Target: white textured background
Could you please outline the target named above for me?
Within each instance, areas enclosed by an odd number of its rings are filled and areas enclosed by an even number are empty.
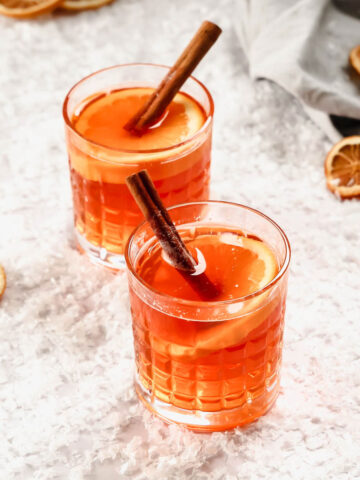
[[[251,83],[234,31],[235,7],[231,0],[121,0],[100,10],[73,15],[57,14],[29,22],[0,18],[0,260],[8,273],[8,288],[0,306],[0,480],[96,480],[269,479],[344,480],[360,478],[360,240],[359,236],[360,208],[358,201],[340,202],[326,190],[323,175],[323,162],[329,143],[288,94],[266,82]],[[212,178],[213,197],[249,204],[274,218],[288,232],[293,252],[285,335],[282,392],[273,411],[254,425],[225,434],[195,435],[154,419],[138,404],[132,386],[133,350],[125,279],[94,268],[74,248],[71,232],[71,201],[61,113],[62,101],[68,89],[83,76],[102,67],[124,62],[145,61],[171,64],[204,17],[218,21],[225,31],[196,74],[210,88],[216,103]]]

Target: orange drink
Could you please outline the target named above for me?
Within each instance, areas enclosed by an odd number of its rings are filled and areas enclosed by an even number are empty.
[[[136,360],[136,389],[140,398],[149,409],[168,422],[178,423],[199,431],[224,430],[251,422],[268,411],[275,401],[279,391],[279,378],[287,285],[287,272],[290,259],[290,247],[284,232],[267,217],[256,211],[239,205],[221,202],[199,202],[170,208],[169,212],[184,242],[198,263],[196,275],[204,272],[220,293],[214,298],[205,302],[185,279],[169,262],[147,222],[140,225],[130,237],[126,251]]]
[[[78,245],[95,262],[116,268],[122,265],[124,247],[133,228],[142,220],[142,216],[125,183],[126,176],[144,168],[148,170],[152,177],[165,205],[208,199],[209,192],[209,177],[213,104],[210,94],[204,86],[192,77],[187,80],[182,89],[174,98],[161,118],[143,136],[137,136],[126,131],[123,127],[147,100],[168,69],[162,66],[139,64],[114,67],[97,72],[84,79],[72,88],[64,103],[64,114],[73,198],[75,228]]]

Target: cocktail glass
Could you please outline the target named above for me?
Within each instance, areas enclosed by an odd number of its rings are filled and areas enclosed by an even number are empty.
[[[127,264],[134,338],[136,369],[135,383],[137,394],[147,408],[166,421],[180,424],[197,431],[218,431],[228,429],[254,421],[269,410],[274,403],[279,393],[282,345],[290,250],[288,239],[279,226],[269,218],[256,210],[237,204],[207,201],[180,205],[168,209],[175,224],[181,233],[194,237],[199,227],[206,227],[209,232],[244,232],[251,238],[261,239],[274,253],[278,266],[278,273],[267,285],[249,295],[224,301],[196,301],[177,298],[153,289],[139,274],[139,267],[153,252],[157,241],[148,223],[144,222],[136,228],[129,240],[125,255]],[[230,259],[216,258],[219,267]],[[171,273],[164,282],[172,282]]]
[[[73,198],[75,233],[79,248],[87,254],[93,262],[113,268],[121,268],[124,264],[124,248],[132,230],[142,220],[142,216],[125,183],[126,176],[145,168],[148,170],[163,201],[166,206],[189,201],[206,200],[209,194],[211,139],[213,113],[214,107],[212,97],[204,85],[192,77],[187,80],[181,90],[200,105],[205,115],[205,122],[197,132],[183,141],[165,148],[127,150],[119,148],[111,148],[88,139],[74,129],[73,118],[86,106],[101,95],[126,88],[145,87],[156,88],[169,69],[168,67],[150,64],[129,64],[116,66],[99,71],[83,79],[72,88],[66,97],[63,108]]]

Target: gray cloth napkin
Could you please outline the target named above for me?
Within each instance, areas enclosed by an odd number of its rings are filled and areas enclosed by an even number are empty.
[[[340,139],[342,134],[333,126],[342,123],[340,117],[345,117],[360,120],[360,78],[349,65],[348,60],[350,50],[360,43],[360,20],[343,12],[329,0],[238,0],[238,18],[236,26],[242,47],[248,59],[250,75],[254,78],[267,78],[277,83],[290,92],[300,100],[309,116],[314,120],[333,141]],[[338,0],[338,4],[349,7],[350,11],[353,0]],[[358,10],[360,1],[356,3]]]

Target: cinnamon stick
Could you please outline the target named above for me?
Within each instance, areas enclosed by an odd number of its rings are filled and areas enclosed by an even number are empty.
[[[217,287],[210,281],[205,273],[193,275],[196,271],[197,264],[181,238],[168,212],[165,208],[153,183],[146,169],[127,177],[126,182],[130,191],[142,212],[149,223],[153,231],[170,260],[172,265],[181,273],[184,279],[189,282],[193,289],[205,300],[212,300],[220,293]]]
[[[216,41],[222,31],[216,24],[208,21],[204,21],[192,39],[168,73],[157,88],[139,111],[125,124],[124,128],[133,134],[142,135],[148,127],[155,123],[161,116],[176,94],[211,47]]]

